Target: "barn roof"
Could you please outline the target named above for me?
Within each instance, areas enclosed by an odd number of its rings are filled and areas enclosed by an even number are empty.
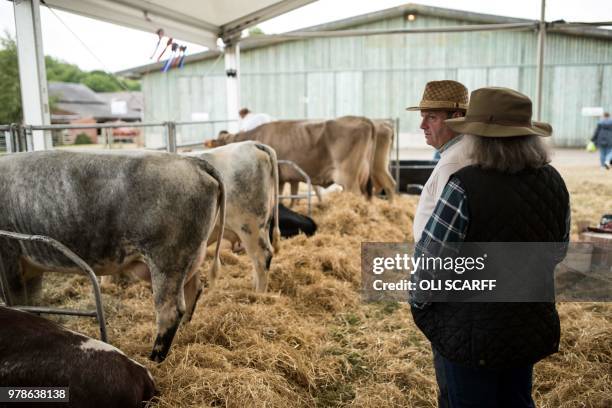
[[[128,112],[125,114],[112,114],[109,100],[102,94],[97,94],[85,85],[78,83],[49,82],[49,96],[55,100],[52,115],[52,121],[83,118],[91,117],[99,121],[114,120],[120,119],[125,120],[139,120],[141,116],[140,112],[134,109],[130,109],[128,104]]]
[[[384,10],[313,26],[295,31],[330,31],[341,30],[356,26],[409,14],[415,14],[460,20],[475,24],[539,23],[538,20],[533,20],[479,13],[410,3]],[[557,25],[549,28],[549,32],[561,32],[569,34],[606,39],[612,40],[612,30],[603,29],[586,26],[569,30],[563,29]],[[116,73],[120,76],[137,77],[162,68],[165,61],[130,68]],[[293,40],[280,38],[270,38],[241,45],[241,51],[263,47]],[[185,64],[217,57],[221,52],[217,50],[206,51],[186,56]]]

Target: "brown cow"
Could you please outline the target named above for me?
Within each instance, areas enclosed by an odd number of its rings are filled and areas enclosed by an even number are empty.
[[[387,120],[373,120],[376,131],[376,138],[373,165],[370,173],[373,181],[373,194],[380,194],[383,190],[390,201],[394,200],[396,182],[389,172],[389,160],[390,150],[393,143],[393,124]],[[290,183],[290,189],[291,195],[295,196],[298,192],[299,184],[298,180]],[[320,186],[315,186],[314,190],[319,201],[322,202],[322,190]],[[290,206],[292,207],[297,200],[292,197]],[[281,185],[280,189],[281,193],[285,185]]]
[[[376,137],[375,150],[373,164],[373,168],[371,172],[373,181],[374,194],[379,194],[384,190],[386,196],[387,196],[391,202],[394,198],[396,183],[389,171],[389,157],[394,135],[393,123],[386,120],[374,120],[376,131]]]
[[[266,123],[252,130],[235,134],[221,133],[216,140],[207,141],[206,146],[213,147],[248,140],[255,140],[270,146],[276,151],[279,160],[289,160],[295,163],[310,176],[312,184],[326,187],[335,183],[340,185],[347,191],[371,197],[371,170],[374,158],[375,140],[375,126],[368,118],[349,116],[345,116],[334,120],[316,121],[281,121]],[[280,166],[279,183],[303,181],[303,177],[290,166]]]
[[[125,355],[122,351],[108,344],[69,330],[49,320],[20,311],[0,306],[0,384],[16,388],[31,387],[68,387],[68,393],[64,395],[70,400],[65,402],[47,403],[43,402],[15,404],[8,403],[8,406],[59,406],[69,408],[142,407],[157,394],[154,380],[148,369]],[[56,391],[54,394],[57,398],[63,396]],[[2,407],[7,405],[0,403]]]

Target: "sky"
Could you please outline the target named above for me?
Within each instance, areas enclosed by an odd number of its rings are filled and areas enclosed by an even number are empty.
[[[41,16],[44,53],[64,61],[78,65],[83,70],[99,69],[114,72],[153,62],[150,58],[157,42],[157,35],[95,20],[56,10],[52,13],[45,6],[41,5]],[[280,33],[398,6],[410,2],[405,0],[321,0],[258,25],[266,33]],[[533,19],[540,19],[540,0],[417,0],[412,3],[505,16]],[[546,21],[552,21],[562,19],[569,21],[612,21],[612,0],[546,0]],[[7,0],[0,0],[0,34],[9,33],[14,37],[15,33],[13,3]],[[176,41],[187,46],[187,55],[205,50],[204,47],[177,39]],[[75,32],[79,40],[70,32]]]

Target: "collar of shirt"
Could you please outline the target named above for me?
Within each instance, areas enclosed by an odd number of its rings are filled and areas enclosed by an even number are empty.
[[[462,139],[463,135],[461,133],[450,140],[445,144],[438,149],[440,154],[447,150],[452,146],[454,145]]]

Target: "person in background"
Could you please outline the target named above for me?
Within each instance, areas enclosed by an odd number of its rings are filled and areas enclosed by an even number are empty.
[[[413,231],[415,242],[419,240],[426,223],[431,215],[444,187],[448,180],[449,176],[469,163],[466,152],[466,144],[461,134],[453,131],[444,123],[445,119],[463,117],[468,106],[468,90],[463,84],[450,80],[432,81],[427,83],[421,100],[418,106],[406,108],[410,111],[420,111],[422,119],[420,127],[425,133],[426,143],[435,148],[440,153],[441,157],[425,185],[421,194],[413,222]]]
[[[610,113],[605,112],[602,119],[598,124],[591,140],[600,151],[600,164],[602,168],[609,169],[612,164],[612,119],[610,119]]]
[[[543,278],[553,275],[555,264],[564,258],[570,230],[569,194],[561,176],[549,163],[549,156],[541,137],[552,135],[551,125],[531,121],[532,103],[528,97],[512,89],[490,87],[472,91],[466,117],[446,120],[446,126],[472,140],[469,154],[473,164],[456,172],[450,177],[417,245],[414,256],[441,257],[448,247],[461,256],[461,244],[471,242],[559,242],[560,252],[551,255],[551,262],[537,272]],[[558,351],[560,336],[560,322],[554,302],[474,303],[428,303],[411,297],[411,310],[415,323],[432,344],[440,407],[535,408],[531,394],[533,365],[545,357]],[[416,271],[415,281],[421,280],[428,271]]]
[[[240,131],[248,131],[253,129],[263,124],[273,121],[273,119],[270,115],[263,113],[253,113],[247,108],[243,108],[239,111],[240,121]]]

